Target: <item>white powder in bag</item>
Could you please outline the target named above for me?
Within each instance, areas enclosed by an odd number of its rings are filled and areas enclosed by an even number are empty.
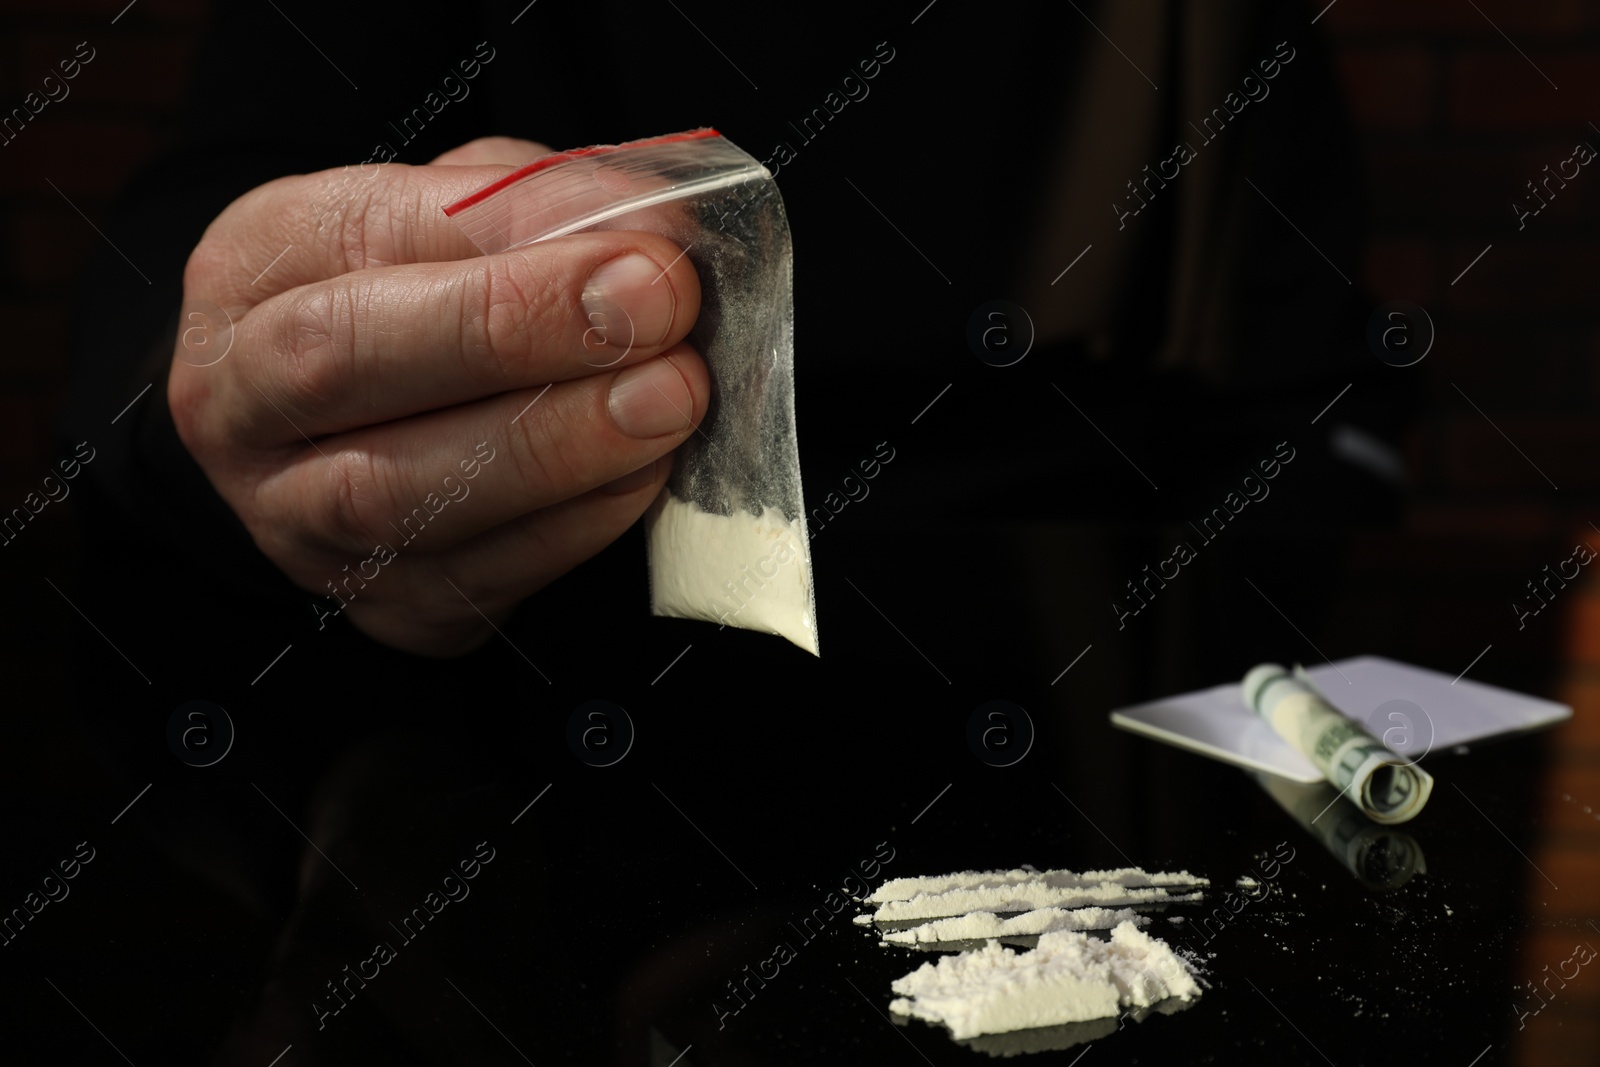
[[[1131,921],[1118,924],[1107,943],[1084,933],[1064,931],[1043,934],[1036,949],[1019,953],[991,941],[981,949],[930,961],[891,985],[899,997],[890,1003],[891,1011],[946,1025],[956,1039],[1114,1016],[1124,1007],[1143,1007],[1174,996],[1188,1000],[1201,992],[1186,962],[1161,941],[1141,932]]]
[[[731,517],[710,513],[664,488],[647,516],[652,607],[654,615],[706,620],[782,636],[813,654],[819,654],[808,541],[802,521],[789,521],[779,510],[768,507],[758,516],[737,508]]]
[[[1077,931],[1110,929],[1127,920],[1143,926],[1152,920],[1129,909],[1112,909],[1090,907],[1078,909],[1043,908],[1006,918],[984,910],[957,917],[933,921],[910,929],[884,932],[882,937],[884,944],[909,944],[1037,935],[1064,930]]]

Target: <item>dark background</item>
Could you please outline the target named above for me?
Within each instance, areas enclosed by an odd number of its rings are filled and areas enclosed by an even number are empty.
[[[1520,632],[1509,604],[1546,563],[1555,564],[1600,521],[1600,424],[1592,417],[1600,381],[1600,302],[1595,298],[1598,179],[1586,169],[1521,233],[1510,206],[1527,180],[1569,155],[1574,140],[1600,137],[1600,3],[1560,0],[1534,5],[1339,0],[1318,22],[1355,124],[1371,222],[1356,281],[1372,303],[1405,299],[1428,309],[1439,332],[1431,355],[1406,373],[1423,395],[1404,442],[1410,489],[1397,523],[1359,529],[1308,568],[1332,598],[1306,636],[1333,657],[1374,651],[1454,674],[1475,661],[1472,677],[1571,702],[1574,720],[1543,738],[1490,750],[1484,758],[1524,787],[1508,800],[1507,828],[1531,863],[1525,866],[1493,832],[1457,833],[1472,813],[1441,785],[1434,835],[1487,865],[1538,922],[1496,952],[1493,982],[1503,990],[1567,956],[1576,926],[1600,915],[1600,823],[1586,807],[1600,809],[1600,589],[1586,579]],[[0,502],[20,501],[59,457],[51,435],[67,388],[66,341],[78,274],[101,240],[83,216],[100,222],[132,178],[170,144],[211,5],[170,0],[142,0],[111,28],[105,24],[120,4],[6,2],[0,50],[0,97],[14,102],[87,36],[99,52],[64,102],[54,104],[0,151],[0,376]],[[3,885],[8,901],[104,808],[115,812],[135,792],[88,761],[62,710],[78,619],[49,583],[71,590],[85,540],[72,503],[50,506],[3,555],[6,757],[9,834]],[[1586,969],[1525,1031],[1503,1026],[1488,1062],[1589,1062],[1600,1045],[1600,979]],[[145,949],[169,948],[186,989],[238,957],[241,942],[181,933],[238,919],[218,897],[195,891],[192,922],[179,922]],[[137,917],[90,919],[69,901],[61,907],[90,930],[56,944],[60,973],[127,981],[137,965],[102,963],[121,923],[136,937]],[[19,981],[3,1008],[9,1020],[45,1012],[64,1028],[81,1024],[51,993]],[[1107,685],[1108,692],[1163,691],[1224,679],[1235,666],[1190,663],[1138,686]],[[973,865],[964,852],[925,845],[918,869]],[[1219,769],[1200,779],[1240,803],[1263,803]],[[182,877],[169,873],[141,907],[168,909]],[[840,849],[865,856],[882,834],[865,828]],[[1179,767],[1187,759],[1137,748],[1149,769]],[[1152,853],[1184,858],[1184,847],[1140,835]],[[1051,656],[1063,667],[1086,641],[1065,641]],[[965,818],[951,832],[994,833],[983,819]],[[782,742],[801,752],[828,746],[797,735]],[[961,716],[944,708],[933,718],[953,733]],[[1208,1010],[1206,1003],[1161,1024],[1176,1027]],[[1090,686],[1080,715],[1103,716]],[[265,955],[270,930],[242,940]],[[857,983],[876,997],[884,981],[875,974]],[[217,1002],[248,1003],[247,983]],[[823,535],[819,540],[819,573],[834,551]],[[862,825],[890,822],[863,803]],[[190,636],[179,630],[155,638],[181,646]],[[1046,536],[1026,528],[1003,535],[1025,541]],[[1451,283],[1489,243],[1494,246],[1456,284]],[[949,778],[930,771],[928,798]],[[907,398],[909,414],[937,390]],[[902,829],[921,803],[895,814]],[[828,471],[807,468],[822,490]],[[803,817],[783,832],[803,837]],[[1145,670],[1135,650],[1126,671]],[[1041,679],[1011,691],[1044,690]],[[860,703],[898,698],[887,690]]]

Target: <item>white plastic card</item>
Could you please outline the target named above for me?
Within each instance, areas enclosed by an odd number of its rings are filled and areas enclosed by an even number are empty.
[[[1375,656],[1363,656],[1307,668],[1308,675],[1333,705],[1406,759],[1419,759],[1429,752],[1498,736],[1550,726],[1570,718],[1573,710],[1567,705]],[[1110,719],[1115,726],[1230,763],[1306,783],[1322,780],[1312,763],[1279,737],[1266,722],[1242,704],[1239,679],[1221,685],[1111,712]]]

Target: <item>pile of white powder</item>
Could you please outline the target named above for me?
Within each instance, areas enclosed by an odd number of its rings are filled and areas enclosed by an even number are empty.
[[[787,520],[782,512],[768,506],[760,516],[738,509],[728,516],[708,512],[664,489],[652,507],[647,520],[653,614],[710,621],[782,636],[811,653],[819,655],[807,532],[801,520]]]
[[[940,958],[893,982],[892,990],[900,996],[890,1004],[891,1011],[946,1025],[955,1039],[1113,1016],[1125,1007],[1144,1007],[1174,996],[1189,1000],[1201,992],[1185,961],[1161,941],[1140,931],[1132,922],[1123,922],[1112,930],[1110,942],[1068,931],[1043,934],[1035,950],[1019,953],[991,941],[978,950]]]
[[[879,908],[854,920],[859,924],[925,919],[933,921],[883,933],[883,944],[926,945],[987,938],[984,947],[941,958],[894,982],[892,1011],[947,1025],[956,1039],[1116,1016],[1125,1007],[1144,1007],[1175,997],[1188,1000],[1201,992],[1189,965],[1162,941],[1138,930],[1150,920],[1118,905],[1197,901],[1210,880],[1184,872],[1148,872],[1135,868],[1088,872],[1019,870],[975,872],[888,880],[866,899]],[[1039,936],[1036,948],[1020,953],[1000,946],[995,937]],[[1080,931],[1111,929],[1109,942]]]

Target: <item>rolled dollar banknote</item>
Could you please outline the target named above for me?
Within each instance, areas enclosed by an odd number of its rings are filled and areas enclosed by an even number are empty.
[[[1376,823],[1395,824],[1411,820],[1422,810],[1434,786],[1431,775],[1393,753],[1356,722],[1342,714],[1325,699],[1298,666],[1293,674],[1277,663],[1255,666],[1243,680],[1242,695],[1245,705],[1262,716],[1280,736],[1315,765],[1319,772]]]

